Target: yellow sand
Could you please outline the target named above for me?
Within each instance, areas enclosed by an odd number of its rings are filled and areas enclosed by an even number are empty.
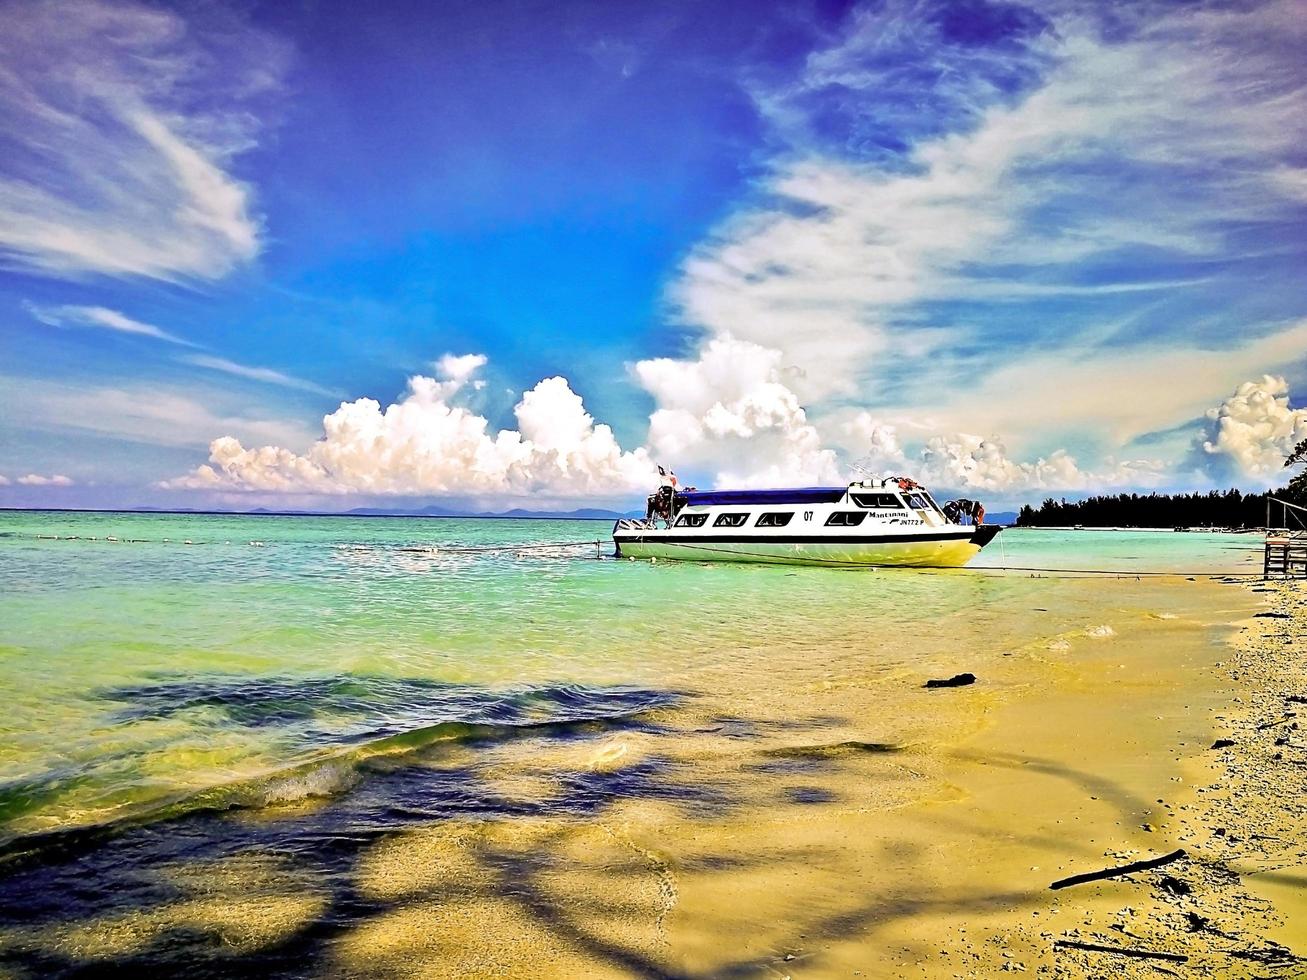
[[[893,687],[903,709],[892,718],[869,692],[885,679],[847,676],[785,689],[786,678],[771,676],[766,691],[732,690],[731,711],[764,723],[745,739],[720,722],[710,701],[667,715],[686,738],[632,735],[543,752],[528,746],[506,745],[480,761],[503,792],[547,792],[548,773],[586,767],[612,772],[662,753],[686,787],[720,792],[722,802],[626,801],[593,817],[433,824],[376,847],[359,870],[366,891],[392,907],[341,943],[334,967],[344,973],[403,976],[746,975],[773,976],[969,976],[1040,970],[1051,975],[1149,975],[1160,962],[1053,948],[1057,938],[1170,951],[1219,976],[1260,975],[1258,966],[1221,953],[1236,943],[1251,948],[1284,924],[1274,909],[1255,907],[1242,883],[1186,861],[1150,874],[1050,892],[1054,879],[1187,847],[1207,854],[1210,835],[1191,778],[1210,771],[1200,765],[1230,694],[1220,662],[1230,651],[1207,637],[1212,623],[1248,607],[1248,596],[1227,586],[1188,583],[1212,610],[1202,619],[1140,610],[1132,599],[1100,622],[1032,641],[987,664],[983,684],[924,692],[917,677]],[[1188,932],[1185,911],[1218,918],[1226,937]],[[1160,875],[1172,872],[1192,890],[1182,900],[1156,890]],[[819,714],[831,720],[812,726],[783,724]]]
[[[1067,940],[1189,957],[1182,968],[1214,977],[1295,976],[1285,944],[1304,953],[1304,737],[1292,729],[1286,693],[1307,694],[1300,652],[1307,632],[1307,603],[1301,586],[1260,593],[1210,582],[1094,582],[1059,584],[1048,593],[1084,615],[1009,623],[978,609],[959,618],[957,650],[939,650],[929,662],[894,656],[893,639],[849,645],[826,658],[742,646],[696,674],[697,695],[650,718],[656,728],[558,741],[510,740],[494,746],[447,746],[408,761],[451,773],[474,769],[485,790],[512,805],[542,807],[541,816],[431,821],[374,842],[351,870],[352,888],[372,911],[330,940],[324,973],[356,977],[889,976],[989,976],[1006,971],[1058,976],[1152,976],[1179,963],[1056,947]],[[273,947],[321,918],[327,901],[308,866],[251,857],[171,869],[180,898],[164,907],[0,937],[0,947],[47,946],[84,960],[139,953],[182,933],[207,935],[232,956]],[[1053,891],[1054,880],[1179,849],[1191,856],[1156,871]],[[576,774],[629,789],[588,813],[556,805],[576,798]],[[926,691],[924,680],[968,668],[980,675],[972,686]],[[1296,619],[1247,619],[1269,599]],[[1216,734],[1237,739],[1230,750],[1209,749]],[[1273,746],[1282,729],[1296,745]]]

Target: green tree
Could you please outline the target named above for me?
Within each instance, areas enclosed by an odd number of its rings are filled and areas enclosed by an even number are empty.
[[[1307,468],[1292,478],[1287,488],[1287,494],[1291,500],[1307,502]],[[1296,445],[1286,459],[1285,466],[1288,467],[1307,462],[1307,437]]]

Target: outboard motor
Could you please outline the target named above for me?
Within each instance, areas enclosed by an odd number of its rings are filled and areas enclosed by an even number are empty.
[[[985,512],[979,501],[975,501],[965,498],[959,498],[945,504],[943,510],[945,517],[951,522],[957,524],[972,524],[979,526],[983,524]]]

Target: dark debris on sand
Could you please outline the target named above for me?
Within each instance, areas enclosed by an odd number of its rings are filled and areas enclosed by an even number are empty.
[[[1198,791],[1198,801],[1177,807],[1163,834],[1187,852],[1185,859],[1129,877],[1140,896],[1107,924],[1088,916],[1081,927],[1040,934],[1053,950],[1052,959],[1036,972],[1049,977],[1154,978],[1163,975],[1221,978],[1307,978],[1307,950],[1293,950],[1269,938],[1284,921],[1284,913],[1248,890],[1243,876],[1253,874],[1307,887],[1307,835],[1307,740],[1297,736],[1290,705],[1307,703],[1307,680],[1299,651],[1307,648],[1307,592],[1300,583],[1278,583],[1267,591],[1276,609],[1263,613],[1241,633],[1225,666],[1235,683],[1237,711],[1219,718],[1234,737],[1218,739],[1213,748],[1221,748],[1219,777]],[[1159,958],[1148,954],[1183,956],[1184,960]]]

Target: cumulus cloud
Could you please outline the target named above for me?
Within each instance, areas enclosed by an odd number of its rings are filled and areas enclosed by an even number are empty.
[[[508,497],[535,494],[587,497],[620,495],[649,487],[656,473],[646,451],[623,452],[608,425],[597,424],[563,377],[546,378],[524,394],[514,410],[518,428],[490,432],[488,420],[451,401],[486,361],[481,355],[441,358],[439,377],[413,376],[404,397],[383,409],[377,400],[363,398],[343,404],[323,420],[324,435],[302,454],[274,445],[246,449],[235,437],[221,437],[211,443],[209,464],[161,485],[167,489],[262,491],[335,494],[451,494]]]
[[[488,358],[482,354],[455,355],[451,353],[446,353],[436,362],[434,366],[439,376],[448,379],[448,383],[459,385],[465,384],[476,372],[488,363]]]
[[[66,487],[74,485],[74,481],[65,475],[55,474],[49,476],[31,473],[17,478],[16,483],[23,486],[40,487]]]
[[[55,275],[101,274],[172,279],[219,277],[259,252],[260,225],[248,187],[230,173],[236,157],[256,144],[262,107],[278,92],[287,54],[280,44],[213,5],[188,8],[190,20],[174,10],[122,0],[35,0],[4,3],[0,10],[5,26],[0,37],[0,127],[6,135],[5,151],[0,157],[0,258],[12,264]]]
[[[661,358],[641,361],[634,366],[634,374],[658,405],[650,419],[649,446],[657,458],[715,472],[718,484],[779,485],[839,479],[839,469],[834,451],[822,447],[820,435],[810,423],[796,393],[784,381],[781,352],[731,337],[720,337],[705,343],[694,359]]]
[[[905,439],[895,426],[878,421],[870,413],[862,412],[844,425],[851,444],[866,450],[857,465],[866,472],[883,475],[905,473],[941,489],[989,491],[1003,493],[1097,489],[1121,486],[1157,485],[1164,477],[1164,464],[1149,460],[1113,461],[1091,470],[1082,469],[1075,458],[1062,448],[1031,460],[1015,459],[999,436],[984,437],[963,432],[937,433],[916,433],[916,439]]]
[[[1208,411],[1202,433],[1195,442],[1194,453],[1200,467],[1216,476],[1233,476],[1269,486],[1283,479],[1285,459],[1297,443],[1307,438],[1307,409],[1290,408],[1289,385],[1284,377],[1265,375],[1258,379],[1244,382],[1218,406]]]

